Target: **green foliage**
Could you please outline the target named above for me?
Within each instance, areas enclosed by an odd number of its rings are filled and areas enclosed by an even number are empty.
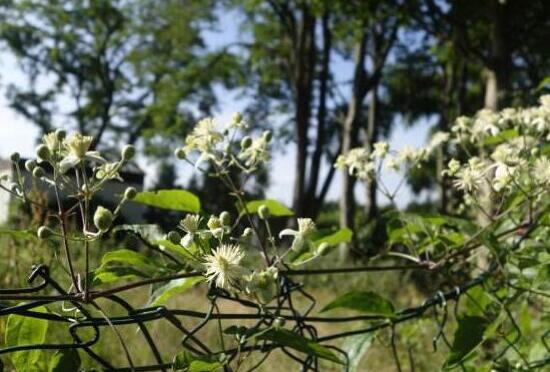
[[[41,319],[12,314],[8,318],[6,327],[5,340],[6,346],[11,347],[20,346],[39,345],[45,342],[48,326],[48,321]],[[40,363],[42,362],[43,354],[41,350],[34,350],[30,350],[18,351],[12,354],[11,359],[17,371],[26,372],[38,372],[40,369]],[[43,305],[34,309],[35,312],[47,313],[48,311]]]
[[[258,209],[263,205],[267,207],[271,216],[280,217],[287,217],[295,215],[290,209],[281,203],[273,199],[265,199],[263,200],[256,200],[250,201],[246,203],[246,209],[249,213],[254,214],[258,213]]]
[[[487,319],[477,316],[465,316],[465,317],[458,319],[458,327],[455,333],[453,342],[451,348],[451,352],[444,365],[444,369],[450,369],[456,366],[470,355],[482,342],[484,333],[488,324]]]
[[[194,355],[187,351],[183,351],[185,352],[180,353],[174,357],[173,366],[173,371],[198,372],[211,372],[220,370],[224,364],[222,361],[217,360],[213,357],[203,356],[198,356]]]
[[[344,343],[343,348],[346,352],[349,360],[349,372],[360,372],[359,365],[363,356],[369,349],[375,340],[378,332],[373,332],[371,333],[362,334],[349,337]]]
[[[75,371],[79,370],[80,365],[81,361],[78,351],[74,349],[65,349],[56,351],[50,359],[48,367],[48,372],[58,372]]]
[[[135,198],[131,201],[154,207],[171,210],[189,212],[195,213],[200,211],[200,201],[195,195],[188,191],[184,190],[159,190],[155,191],[151,191],[139,192]]]
[[[203,282],[205,279],[201,276],[196,277],[176,279],[171,281],[155,289],[151,295],[149,301],[149,306],[158,306],[162,305],[172,297],[176,295],[181,294],[191,289],[194,285]]]

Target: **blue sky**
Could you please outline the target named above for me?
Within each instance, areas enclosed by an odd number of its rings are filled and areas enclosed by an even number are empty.
[[[13,151],[18,151],[24,156],[32,156],[39,132],[32,124],[9,108],[5,97],[6,87],[9,83],[21,83],[25,81],[13,57],[7,55],[2,50],[0,61],[0,157],[7,158]],[[271,183],[266,195],[289,204],[291,203],[294,176],[288,169],[294,169],[294,145],[285,146],[285,153],[276,153],[271,162]],[[426,121],[412,128],[406,128],[398,124],[392,132],[389,141],[393,149],[397,150],[407,145],[414,147],[422,146],[426,141],[430,125]],[[218,29],[207,33],[206,40],[211,48],[215,48],[239,38],[238,32],[234,26],[236,14],[226,14],[221,20]],[[216,116],[223,122],[234,112],[242,108],[245,103],[236,99],[233,94],[225,94],[219,105],[219,111]],[[335,72],[339,80],[346,81],[351,67],[341,60],[334,65]],[[148,175],[147,181],[151,182],[155,177],[156,164],[142,158],[139,163]],[[329,193],[328,198],[334,200],[338,198],[339,192],[340,177],[336,175]],[[179,169],[180,178],[182,182],[190,178],[194,170],[191,166],[182,165]],[[403,205],[409,202],[412,198],[410,191],[405,188],[399,195],[398,203]],[[384,181],[390,188],[399,182],[400,177],[395,175],[384,175]],[[363,188],[357,187],[356,194],[359,200],[363,200],[364,194]],[[348,88],[344,85],[343,90],[344,94],[348,94]],[[323,173],[328,170],[328,165],[324,165]],[[61,124],[64,118],[59,118]]]

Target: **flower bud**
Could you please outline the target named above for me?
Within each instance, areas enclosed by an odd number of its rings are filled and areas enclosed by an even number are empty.
[[[539,155],[540,151],[538,147],[536,147],[532,149],[531,152],[531,156],[535,157]]]
[[[17,152],[15,152],[11,154],[10,159],[11,161],[15,163],[19,162],[20,158],[20,154]]]
[[[35,151],[36,155],[37,155],[38,159],[42,160],[46,160],[51,156],[49,148],[44,144],[40,144],[42,145],[38,145]]]
[[[35,160],[30,159],[25,162],[25,168],[28,172],[32,172],[37,165]]]
[[[128,200],[133,200],[137,195],[137,190],[133,187],[127,187],[124,193],[124,198]]]
[[[273,322],[273,326],[276,328],[282,328],[286,324],[286,320],[284,318],[280,317],[276,317]]]
[[[113,220],[113,215],[111,211],[101,206],[99,206],[96,210],[93,218],[94,224],[98,230],[102,231],[106,231],[107,230],[111,227]]]
[[[121,154],[121,156],[124,161],[128,161],[132,159],[135,155],[136,151],[134,146],[132,145],[127,145],[122,149]]]
[[[242,234],[242,238],[247,239],[253,236],[253,231],[250,227],[246,227],[248,228],[245,228]]]
[[[240,144],[242,149],[246,149],[250,147],[252,145],[252,141],[251,137],[247,136],[242,139]]]
[[[181,160],[185,159],[186,155],[184,149],[182,148],[177,148],[174,153],[176,157],[177,158]]]
[[[39,166],[36,166],[32,171],[32,173],[33,177],[37,178],[41,178],[45,176],[45,172],[43,168]]]
[[[240,112],[235,112],[232,116],[231,121],[238,124],[239,123],[243,120],[242,115]]]
[[[268,130],[266,131],[264,131],[262,137],[263,135],[264,140],[268,143],[271,141],[272,137],[272,132]]]
[[[170,231],[166,236],[167,240],[174,244],[179,244],[181,240],[182,239],[180,234],[176,231]]]
[[[54,233],[51,229],[46,226],[40,226],[37,231],[37,235],[39,239],[43,239],[43,240],[47,239],[53,235],[54,235]]]
[[[269,208],[266,206],[268,205],[262,204],[258,209],[258,214],[260,218],[265,220],[265,219],[269,218],[270,213],[269,212]]]
[[[231,224],[231,216],[228,211],[223,211],[220,215],[219,217],[221,221],[222,225],[226,226],[230,226]]]
[[[56,138],[57,136],[58,141],[63,141],[66,137],[66,131],[61,129],[57,129],[55,132]]]

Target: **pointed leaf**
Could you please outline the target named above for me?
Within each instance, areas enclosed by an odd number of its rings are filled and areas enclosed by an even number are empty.
[[[483,340],[483,335],[488,324],[487,318],[476,316],[466,316],[458,320],[458,327],[455,332],[454,339],[449,357],[447,359],[444,364],[444,369],[449,369],[453,368],[466,358],[480,345]]]
[[[370,347],[375,339],[378,332],[372,332],[370,333],[360,334],[347,338],[343,346],[343,350],[345,350],[348,356],[349,362],[349,372],[359,372],[359,365],[364,354]]]
[[[322,310],[322,312],[338,308],[344,308],[358,311],[366,315],[390,317],[393,317],[395,309],[392,303],[386,299],[373,292],[359,291],[352,291],[336,299],[327,305]]]
[[[28,345],[43,344],[45,340],[48,327],[48,320],[27,317],[13,314],[8,317],[5,336],[5,342],[7,347]],[[26,350],[14,352],[11,356],[12,363],[17,371],[22,372],[32,372],[40,370],[37,365],[41,358],[42,350]],[[43,306],[33,308],[33,311],[46,313],[47,309]]]
[[[162,286],[157,288],[153,293],[149,301],[149,306],[158,306],[164,304],[168,299],[177,294],[180,294],[185,292],[191,288],[196,284],[204,281],[206,279],[201,276],[196,276],[198,277],[193,277],[177,279],[173,280]]]
[[[190,192],[185,190],[178,190],[164,190],[140,192],[137,195],[132,201],[133,202],[144,204],[150,206],[164,209],[188,212],[196,213],[200,211],[200,201],[197,196]]]
[[[292,348],[298,351],[324,359],[326,359],[336,363],[343,364],[343,363],[330,349],[315,342],[298,334],[285,329],[271,329],[257,336],[257,339],[271,341],[279,345]]]
[[[178,354],[174,357],[173,366],[173,371],[198,372],[211,372],[220,370],[224,364],[222,361],[217,360],[213,357],[207,356],[198,356],[194,355],[187,351],[185,351]]]
[[[293,211],[291,210],[281,203],[273,199],[266,199],[262,200],[256,200],[248,202],[246,204],[247,211],[252,214],[257,213],[260,206],[265,205],[268,207],[270,215],[277,217],[285,217],[294,215]]]
[[[330,245],[337,245],[341,243],[347,243],[351,241],[353,234],[351,230],[347,228],[343,228],[336,231],[328,235],[318,238],[312,243],[317,247],[323,243],[326,243]]]

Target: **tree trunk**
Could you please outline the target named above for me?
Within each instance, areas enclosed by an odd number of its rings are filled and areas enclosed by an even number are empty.
[[[317,200],[317,192],[319,181],[321,164],[326,135],[326,118],[327,112],[326,103],[328,92],[328,87],[330,64],[330,54],[332,46],[332,36],[329,27],[329,15],[326,11],[322,18],[323,49],[322,52],[321,69],[319,75],[319,86],[317,118],[317,132],[315,145],[315,149],[312,156],[309,177],[309,182],[307,194],[308,204],[306,207],[306,215],[312,217],[317,216],[320,206]]]
[[[308,129],[310,123],[313,80],[315,65],[315,19],[306,7],[303,11],[297,38],[297,44],[294,49],[294,71],[295,111],[295,125],[297,140],[295,171],[295,178],[293,200],[293,208],[297,216],[303,216],[306,211],[306,201],[305,182],[307,170]]]
[[[378,107],[378,87],[376,83],[372,89],[371,92],[369,105],[367,133],[366,138],[370,151],[372,151],[374,145],[378,140],[378,125],[377,121]],[[366,183],[366,192],[367,214],[369,220],[375,219],[378,214],[377,195],[377,181],[374,179]]]
[[[355,47],[354,53],[355,65],[352,96],[348,108],[342,131],[342,146],[341,150],[343,154],[347,154],[353,147],[357,146],[357,140],[359,128],[358,123],[362,105],[368,89],[366,72],[364,66],[366,51],[366,31]],[[354,223],[355,201],[354,194],[355,178],[351,177],[347,169],[344,169],[341,174],[342,180],[340,202],[340,227],[354,229]],[[340,253],[341,259],[346,259],[349,255],[351,244],[342,244],[340,248]]]

